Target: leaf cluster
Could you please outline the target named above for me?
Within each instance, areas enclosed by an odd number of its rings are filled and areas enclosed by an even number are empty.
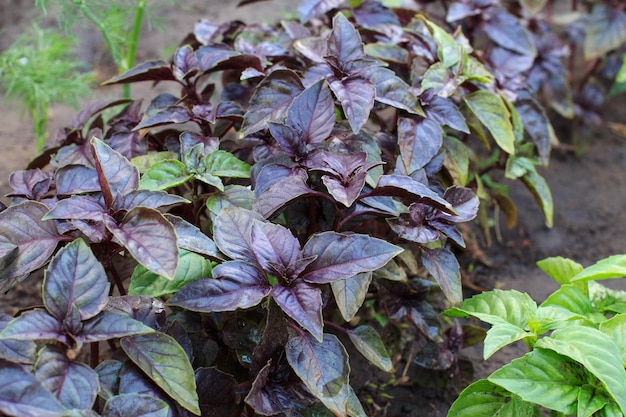
[[[449,411],[450,416],[476,416],[504,414],[508,413],[517,416],[537,416],[541,407],[551,410],[557,415],[596,416],[622,416],[626,409],[626,389],[624,363],[626,348],[624,336],[626,292],[607,288],[595,280],[621,278],[626,275],[626,255],[614,255],[586,268],[569,259],[559,257],[542,260],[537,265],[561,286],[539,305],[526,294],[511,290],[496,290],[483,293],[464,301],[460,307],[448,310],[445,314],[456,317],[473,317],[491,325],[484,340],[484,359],[507,345],[517,341],[524,341],[530,350],[527,354],[506,364],[486,378],[470,385],[462,392]]]

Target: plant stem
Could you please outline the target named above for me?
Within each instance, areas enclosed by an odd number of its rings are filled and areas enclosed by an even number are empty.
[[[101,33],[106,44],[109,49],[116,64],[119,68],[121,62],[123,62],[120,52],[116,46],[112,38],[109,34],[106,26],[102,23],[102,19],[98,16],[89,8],[84,0],[72,0],[73,2],[84,16],[96,26]]]
[[[42,102],[37,104],[35,108],[29,110],[33,121],[34,131],[35,136],[36,140],[36,147],[37,153],[41,153],[45,145],[46,137],[47,133],[48,117],[48,103]]]
[[[147,0],[138,0],[135,9],[135,13],[125,62],[123,62],[123,65],[119,68],[120,72],[124,72],[130,69],[135,65],[137,48],[141,30]],[[130,84],[123,84],[123,98],[130,98]]]

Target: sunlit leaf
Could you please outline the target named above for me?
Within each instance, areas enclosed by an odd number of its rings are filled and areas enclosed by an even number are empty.
[[[613,255],[601,260],[577,273],[571,280],[572,282],[577,281],[583,281],[607,279],[626,277],[626,255]]]
[[[352,320],[365,300],[372,278],[372,272],[364,272],[345,279],[337,280],[331,282],[331,288],[339,310],[344,320],[348,322]]]
[[[390,357],[379,334],[371,327],[367,325],[363,325],[347,331],[347,333],[350,339],[359,352],[365,356],[370,362],[384,371],[389,372],[393,372],[394,367]]]
[[[487,128],[500,148],[511,155],[515,154],[515,149],[514,145],[515,141],[513,130],[508,111],[500,96],[490,91],[484,90],[479,90],[463,97],[464,101],[471,110],[476,116]]]
[[[329,79],[331,89],[339,101],[343,109],[345,115],[352,129],[353,133],[358,133],[368,120],[373,107],[376,93],[375,86],[368,80],[357,76],[340,79]]]
[[[290,286],[277,285],[272,287],[271,294],[273,298],[285,313],[313,335],[318,340],[322,340],[323,323],[322,314],[322,298],[320,288],[316,287],[300,280],[298,280]]]
[[[186,171],[185,164],[177,160],[169,159],[171,160],[161,160],[152,165],[142,176],[139,185],[140,188],[146,190],[163,190],[184,184],[187,181],[193,176]]]

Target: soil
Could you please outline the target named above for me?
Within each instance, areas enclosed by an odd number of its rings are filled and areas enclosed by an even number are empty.
[[[529,293],[539,303],[558,287],[534,265],[537,261],[550,256],[567,256],[586,266],[610,255],[626,252],[626,139],[607,129],[603,129],[590,142],[584,154],[578,157],[566,146],[556,147],[553,151],[549,168],[541,170],[553,193],[555,208],[554,228],[545,227],[542,213],[528,190],[518,183],[509,183],[510,193],[518,208],[519,216],[517,225],[511,230],[506,229],[503,221],[497,222],[503,238],[487,247],[482,238],[476,238],[481,251],[463,255],[465,263],[474,267],[465,280],[476,288],[512,288]],[[513,345],[484,363],[481,346],[462,350],[458,367],[440,374],[439,384],[433,384],[432,374],[424,374],[417,365],[411,364],[407,369],[410,380],[405,384],[390,384],[383,390],[371,388],[388,381],[389,376],[382,377],[366,369],[355,376],[355,387],[362,398],[371,397],[365,407],[369,416],[445,416],[449,405],[464,386],[474,378],[483,377],[513,358],[524,354],[524,346]],[[144,32],[139,49],[139,61],[166,57],[169,50],[192,29],[197,18],[202,17],[218,22],[238,19],[247,22],[273,22],[296,11],[293,0],[272,0],[236,9],[236,1],[198,0],[185,0],[174,6],[171,2],[159,8],[158,13],[164,20],[163,31]],[[10,199],[2,197],[9,192],[8,179],[10,172],[24,168],[35,155],[35,141],[30,121],[15,105],[0,96],[0,199],[7,205]],[[0,51],[7,47],[39,14],[28,0],[6,0],[0,3]],[[8,294],[0,297],[0,311],[12,315],[21,308],[35,304],[40,290],[40,280],[33,276]],[[83,43],[77,51],[78,58],[91,64],[106,74],[107,61],[102,59],[103,44],[91,29],[79,29]],[[50,130],[51,136],[72,118],[75,109],[55,104],[51,110]],[[606,104],[607,121],[626,124],[622,109],[626,108],[626,100],[618,98]],[[101,88],[96,91],[98,98],[121,96],[117,88]],[[147,93],[147,85],[135,90],[136,95],[150,97],[154,93]],[[51,15],[43,19],[42,25],[52,27],[57,24]],[[569,132],[561,130],[556,132],[562,141],[568,142]],[[405,366],[400,362],[396,367],[401,374]],[[490,266],[483,264],[484,257],[490,261]],[[615,281],[609,285],[621,285]],[[428,375],[428,381],[421,375]],[[467,295],[474,293],[468,289]]]

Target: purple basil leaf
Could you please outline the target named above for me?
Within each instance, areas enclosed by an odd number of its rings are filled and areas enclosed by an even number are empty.
[[[17,205],[9,207],[0,213],[0,242],[7,243],[17,246],[17,253],[10,264],[3,269],[2,278],[0,282],[0,291],[6,291],[20,281],[14,278],[20,278],[43,266],[56,249],[58,242],[62,240],[55,226],[54,221],[41,221],[49,209],[43,204],[32,201],[25,201]]]
[[[524,131],[528,134],[535,145],[540,158],[547,165],[550,151],[550,122],[543,108],[531,94],[526,91],[519,91],[518,98],[515,103],[515,109],[518,113],[524,125]]]
[[[452,240],[458,245],[463,248],[465,248],[465,242],[462,235],[459,231],[455,226],[455,225],[445,221],[432,220],[428,223],[431,227],[436,229],[445,235]]]
[[[222,253],[233,259],[237,259],[252,262],[256,261],[251,240],[251,230],[254,220],[264,221],[263,217],[252,211],[238,207],[225,207],[219,213],[214,223],[214,239],[217,246]]]
[[[317,256],[306,270],[303,279],[309,282],[321,284],[351,277],[359,273],[373,271],[382,267],[390,260],[400,253],[402,249],[383,240],[366,235],[358,234],[343,234],[330,231],[313,235],[304,246],[303,253],[304,257]]]
[[[68,412],[52,393],[45,389],[39,381],[34,376],[19,365],[5,360],[0,360],[0,412],[10,416],[31,417],[57,417],[61,415],[67,415]]]
[[[199,69],[198,64],[198,60],[194,51],[190,44],[179,47],[174,53],[172,73],[177,80],[183,81],[196,74]]]
[[[348,414],[346,410],[350,387],[348,381],[350,370],[346,349],[334,334],[324,334],[322,343],[321,338],[316,340],[304,334],[290,339],[285,347],[286,358],[292,368],[309,390],[315,396],[329,409],[337,416],[344,416]]]
[[[20,340],[58,340],[64,343],[67,343],[62,323],[43,309],[34,309],[23,313],[15,319],[11,320],[0,334],[0,339],[7,340],[7,339]]]
[[[298,10],[301,22],[305,23],[312,19],[324,14],[337,7],[344,3],[345,0],[304,0],[299,3]]]
[[[129,252],[131,256],[149,270],[157,274],[172,279],[175,273],[178,261],[178,248],[175,230],[172,224],[158,211],[143,207],[136,207],[127,213],[119,225],[109,218],[104,218],[106,227]]]
[[[446,21],[450,23],[453,22],[464,19],[464,18],[477,15],[481,13],[481,9],[473,4],[465,3],[458,1],[450,4],[446,17]]]
[[[252,187],[254,191],[254,196],[257,198],[264,193],[275,183],[282,178],[286,177],[292,173],[294,165],[290,159],[289,161],[279,161],[275,163],[268,161],[266,165],[264,162],[255,164],[252,168],[251,174],[253,174],[252,183]],[[255,170],[258,174],[254,175]]]
[[[470,133],[464,117],[453,102],[449,99],[435,94],[426,104],[422,103],[422,107],[428,119],[432,119],[433,120],[441,125],[445,125],[462,132],[466,133]]]
[[[93,317],[101,311],[107,303],[110,284],[109,284],[106,273],[102,265],[82,239],[76,239],[61,249],[51,261],[46,272],[43,285],[43,301],[47,310],[60,321],[69,316],[73,305],[77,306],[82,321]]]
[[[122,369],[123,363],[117,360],[107,359],[100,362],[94,370],[97,372],[100,384],[99,395],[105,400],[107,400],[114,396],[118,391],[120,379],[120,370]]]
[[[293,41],[309,37],[311,36],[311,32],[308,28],[296,21],[288,20],[281,20],[281,26]]]
[[[252,208],[264,217],[268,218],[274,214],[279,210],[292,201],[304,196],[310,195],[314,193],[309,187],[307,183],[308,177],[306,171],[302,169],[291,170],[290,174],[280,179],[270,186],[267,190],[257,197],[257,199]]]
[[[606,55],[614,49],[620,48],[624,43],[626,36],[626,15],[621,7],[608,3],[594,3],[590,14],[586,23],[584,44],[583,47],[585,60],[589,60]]]
[[[0,359],[8,360],[12,362],[26,364],[34,364],[35,360],[37,346],[33,341],[23,340],[12,340],[9,339],[5,340],[0,340]],[[0,313],[0,332],[4,329],[9,322],[14,318],[10,316],[2,313]]]
[[[485,22],[484,26],[484,30],[493,42],[505,48],[524,55],[533,56],[537,54],[536,48],[531,35],[527,29],[522,25],[521,21],[503,9],[495,13],[489,21]]]
[[[439,151],[443,143],[443,135],[440,125],[433,121],[428,119],[400,118],[398,121],[398,144],[400,152],[400,156],[407,173],[410,174],[424,167]]]
[[[339,100],[345,115],[352,129],[353,133],[357,134],[369,118],[373,106],[376,93],[375,86],[368,80],[359,76],[347,77],[341,80],[334,77],[329,78],[331,88],[335,95]]]
[[[444,194],[443,198],[451,204],[457,214],[458,215],[453,216],[443,213],[438,216],[444,218],[450,221],[458,223],[470,221],[476,217],[478,210],[479,200],[475,193],[468,188],[454,186],[447,189]]]
[[[425,185],[412,179],[407,176],[393,174],[391,175],[384,175],[380,177],[377,187],[372,192],[373,195],[377,195],[396,196],[404,199],[412,203],[419,202],[433,206],[451,214],[455,213],[453,208],[450,203],[445,200]]]
[[[101,198],[97,198],[93,196],[74,195],[69,198],[58,201],[52,208],[43,218],[43,220],[59,219],[78,219],[85,220],[102,221],[103,214],[109,212]]]
[[[67,195],[79,194],[83,193],[96,192],[101,190],[97,172],[94,168],[81,165],[66,165],[56,171],[55,178],[56,192],[58,196]]]
[[[201,399],[200,408],[202,412],[202,417],[215,417],[232,416],[236,415],[237,404],[240,400],[239,388],[239,384],[233,376],[212,367],[213,368],[201,368],[197,369],[195,375],[198,394]]]
[[[359,73],[359,75],[369,80],[375,87],[375,100],[379,102],[392,106],[399,109],[402,109],[414,114],[421,114],[417,98],[410,90],[409,85],[396,75],[395,72],[387,68],[372,65],[364,68]]]
[[[287,322],[282,311],[276,303],[269,301],[267,308],[267,312],[265,316],[265,326],[260,340],[254,349],[252,355],[252,360],[250,364],[250,369],[251,375],[255,375],[262,371],[262,367],[269,362],[274,355],[281,352],[288,339]]]
[[[248,68],[252,68],[260,72],[264,72],[264,66],[260,57],[253,54],[243,53],[235,51],[224,45],[215,44],[201,46],[196,52],[201,70],[204,73],[230,69],[239,70],[244,70]]]
[[[126,314],[121,314],[107,309],[101,312],[96,316],[88,320],[83,323],[83,329],[77,337],[80,341],[87,342],[101,341],[119,338],[139,334],[149,333],[154,331],[154,329],[133,318]]]
[[[194,25],[194,29],[193,33],[198,42],[204,45],[214,42],[214,37],[218,32],[220,27],[218,24],[214,23],[207,19],[201,18],[196,21]]]
[[[129,160],[137,156],[144,155],[148,152],[148,146],[144,137],[141,136],[140,132],[136,131],[125,131],[123,132],[119,132],[107,137],[109,145],[115,150],[119,152]]]
[[[180,106],[169,106],[148,117],[132,129],[136,131],[143,129],[148,128],[171,124],[180,124],[188,122],[192,119],[193,115],[187,108]]]
[[[284,411],[280,403],[276,400],[267,392],[266,387],[272,366],[271,360],[263,366],[263,367],[252,374],[255,378],[250,390],[245,398],[245,402],[252,407],[257,414],[264,415],[277,415]]]
[[[315,66],[318,72],[318,71],[324,74],[329,74],[333,72],[326,62],[325,58],[328,54],[328,40],[320,37],[305,37],[307,38],[300,39],[294,42],[294,48],[305,57],[317,64],[322,64]],[[320,75],[319,79],[326,78]]]
[[[173,225],[176,232],[178,245],[180,249],[184,249],[220,260],[225,260],[223,255],[219,251],[213,240],[212,240],[198,228],[192,224],[176,216],[169,214],[165,214],[165,218]]]
[[[104,417],[168,417],[170,412],[170,407],[166,402],[153,396],[154,395],[135,393],[128,393],[114,396],[109,399],[105,405],[103,412]]]
[[[179,204],[189,203],[190,201],[180,196],[174,194],[170,194],[166,192],[158,191],[139,190],[137,191],[133,191],[125,195],[123,199],[122,209],[126,210],[130,210],[136,207],[145,207],[154,209]]]
[[[306,144],[301,135],[294,127],[279,123],[269,121],[267,123],[270,133],[274,138],[282,150],[291,157],[300,158],[307,154]]]
[[[6,196],[20,196],[32,200],[39,200],[48,192],[51,182],[51,177],[37,168],[29,170],[13,172],[9,178],[9,184],[14,191]]]
[[[352,10],[356,22],[362,27],[374,28],[378,26],[400,25],[398,18],[394,12],[389,8],[385,6],[381,2],[373,0],[365,0],[357,7]]]
[[[406,218],[409,216],[401,216],[397,218],[388,219],[387,221],[391,229],[401,238],[410,241],[420,243],[428,243],[436,241],[439,237],[439,232],[428,223],[415,223]]]
[[[257,305],[270,293],[271,287],[259,269],[254,265],[241,261],[227,261],[213,268],[213,278],[200,279],[192,282],[181,289],[169,300],[168,304],[182,307],[189,310],[206,312],[219,311],[233,311],[237,309],[244,309]]]
[[[75,130],[82,130],[88,121],[96,115],[109,108],[128,103],[132,101],[128,99],[106,99],[104,100],[98,100],[90,103],[83,107],[82,110],[72,117],[70,124]]]
[[[352,205],[359,196],[365,184],[368,171],[362,170],[352,176],[348,184],[347,185],[335,178],[327,175],[322,176],[322,180],[331,195],[334,199],[347,207],[351,207]]]
[[[463,298],[460,271],[460,267],[454,254],[447,249],[443,248],[435,249],[424,249],[421,258],[424,266],[435,279],[440,286],[447,299],[454,304],[459,304]]]
[[[70,361],[63,349],[53,345],[47,345],[40,350],[38,359],[35,365],[35,377],[41,382],[42,386],[56,396],[64,406],[70,409],[90,409],[93,405],[96,399],[99,386],[98,377],[97,373],[87,365],[81,363]]]
[[[328,53],[344,70],[352,61],[356,61],[365,57],[364,46],[360,36],[353,24],[345,17],[343,13],[337,13],[332,20],[332,31],[328,40]]]
[[[257,85],[256,90],[250,101],[249,108],[244,117],[241,134],[245,136],[249,135],[265,128],[265,122],[269,120],[280,121],[287,113],[288,108],[296,96],[302,92],[304,88],[300,79],[297,74],[289,70],[276,70],[271,73],[262,81]]]
[[[161,60],[155,61],[147,61],[137,66],[122,74],[112,78],[104,83],[102,84],[106,85],[122,83],[130,83],[144,81],[175,81],[176,79],[173,74],[171,66],[168,62]]]
[[[331,288],[339,310],[343,318],[346,322],[350,322],[354,317],[363,303],[368,292],[369,286],[372,280],[373,272],[360,273],[348,278],[331,282]]]
[[[118,192],[124,195],[137,189],[139,185],[139,174],[137,169],[122,155],[100,140],[95,137],[91,139],[91,145],[96,158],[96,169],[98,172],[100,183],[105,199],[107,198],[105,188],[109,188],[110,192],[114,194]]]
[[[164,326],[167,319],[164,304],[159,300],[149,296],[139,295],[127,295],[123,296],[116,296],[110,297],[107,305],[106,310],[111,312],[120,313],[130,317],[135,320],[140,322],[153,329],[158,329]],[[133,324],[133,322],[128,323]]]
[[[304,142],[308,144],[321,142],[328,138],[334,127],[335,121],[335,112],[334,101],[327,84],[324,80],[321,80],[308,87],[299,95],[294,99],[288,111],[287,119],[286,123],[296,129],[300,134]]]
[[[252,249],[260,266],[265,270],[290,278],[287,274],[290,272],[288,267],[295,265],[301,256],[301,250],[299,242],[293,235],[289,229],[280,225],[256,221],[252,223],[251,234]]]
[[[284,312],[318,340],[322,340],[323,334],[322,301],[321,290],[318,288],[300,280],[297,280],[289,286],[277,285],[271,288],[272,297]]]
[[[151,380],[163,390],[180,405],[194,414],[200,415],[200,409],[198,403],[198,397],[194,375],[194,371],[183,349],[172,337],[160,332],[154,332],[141,335],[132,336],[121,339],[120,345],[129,358],[145,373],[149,376]]]

